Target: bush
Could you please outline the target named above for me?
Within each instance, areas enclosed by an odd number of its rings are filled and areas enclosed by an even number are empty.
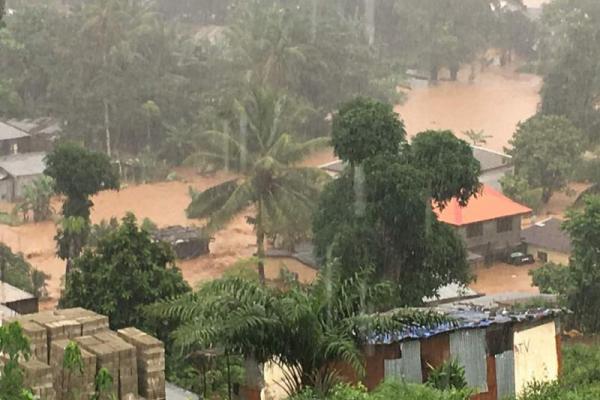
[[[542,268],[535,270],[529,272],[532,277],[533,285],[538,287],[541,293],[548,294],[563,294],[567,293],[573,285],[571,274],[568,267],[560,264],[551,263],[547,263]]]
[[[0,263],[3,267],[2,275],[0,276],[0,280],[34,295],[39,298],[47,297],[46,280],[50,277],[42,272],[34,269],[29,262],[25,260],[22,254],[16,254],[6,245],[0,243]]]
[[[540,188],[532,188],[524,178],[511,174],[507,174],[505,177],[501,178],[500,183],[504,194],[516,202],[523,204],[535,211],[539,210],[543,203],[542,198],[543,190]]]
[[[452,360],[443,363],[442,365],[437,368],[430,367],[431,371],[427,382],[430,386],[439,390],[458,389],[463,389],[467,388],[467,384],[465,376],[465,370],[456,360]]]

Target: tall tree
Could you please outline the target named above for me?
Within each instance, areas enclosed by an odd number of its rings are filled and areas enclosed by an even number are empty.
[[[575,125],[586,133],[590,141],[594,143],[598,142],[600,129],[600,77],[598,73],[600,66],[600,49],[594,44],[600,39],[600,3],[593,0],[557,0],[545,6],[543,12],[540,39],[541,68],[544,75],[544,85],[542,89],[542,113],[549,115],[563,115],[569,118]]]
[[[118,189],[119,185],[119,178],[115,169],[106,155],[88,150],[71,143],[57,145],[46,158],[46,166],[44,174],[54,179],[56,192],[67,196],[63,206],[63,217],[81,217],[88,222],[90,217],[90,210],[93,204],[89,197],[103,190]]]
[[[219,138],[220,143],[228,143],[224,150],[234,149],[243,178],[229,181],[200,193],[194,193],[186,214],[191,218],[209,218],[208,227],[213,230],[220,229],[237,214],[251,205],[255,208],[255,215],[248,221],[254,226],[256,237],[259,275],[264,282],[265,237],[270,234],[277,234],[272,228],[279,226],[291,216],[309,214],[315,205],[319,190],[326,178],[326,174],[318,169],[299,167],[297,163],[316,148],[327,143],[327,139],[315,139],[302,143],[297,143],[287,131],[289,116],[295,112],[288,99],[263,89],[252,90],[246,101],[240,103],[237,111],[241,128],[239,139],[235,135],[219,132],[208,132],[207,136]],[[225,155],[222,151],[208,156],[222,159]]]
[[[128,326],[134,326],[152,331],[161,326],[145,318],[141,311],[143,306],[159,300],[176,296],[190,290],[174,263],[174,255],[167,244],[153,241],[149,233],[137,225],[135,217],[130,214],[123,219],[120,227],[100,239],[96,247],[85,249],[82,255],[75,260],[70,277],[67,281],[60,302],[61,307],[82,307],[93,310],[109,317],[112,328],[122,328]]]
[[[352,165],[361,159],[365,178],[356,180],[357,168],[349,168],[337,179],[327,185],[321,197],[313,226],[317,257],[323,262],[336,262],[347,275],[367,266],[375,267],[377,278],[392,280],[398,284],[398,303],[418,305],[423,297],[434,295],[439,287],[452,282],[468,282],[470,278],[464,245],[451,229],[438,221],[432,210],[432,202],[439,208],[452,198],[457,196],[464,205],[478,190],[479,163],[474,159],[469,145],[447,132],[426,132],[418,135],[410,146],[406,141],[404,129],[391,107],[363,101],[356,101],[347,106],[342,106],[334,124],[333,142],[336,154]],[[362,212],[356,213],[357,203],[361,203]],[[396,130],[385,127],[392,123]],[[345,125],[355,129],[342,129]]]
[[[511,148],[506,150],[508,154],[512,156],[516,175],[528,180],[529,186],[543,188],[542,201],[547,204],[554,192],[566,188],[575,164],[581,156],[583,149],[582,145],[583,133],[564,117],[539,115],[531,118],[523,123],[519,124],[518,128],[510,142]]]

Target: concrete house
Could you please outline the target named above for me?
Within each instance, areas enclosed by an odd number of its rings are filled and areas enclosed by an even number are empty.
[[[0,121],[0,156],[3,156],[21,153],[25,153],[31,150],[31,136],[22,130],[12,125]]]
[[[522,239],[527,247],[527,251],[535,256],[539,260],[543,262],[550,262],[558,264],[568,265],[572,247],[569,235],[561,229],[562,221],[555,218],[550,218],[534,224],[522,231]]]
[[[27,153],[25,154],[16,154],[0,157],[0,200],[11,202],[22,199],[24,187],[32,182],[42,176],[45,169],[45,161],[46,153]]]
[[[481,193],[476,197],[470,199],[466,207],[462,207],[455,198],[442,210],[435,210],[439,220],[454,227],[458,233],[463,239],[469,251],[483,256],[489,259],[505,255],[521,245],[521,223],[522,217],[531,213],[531,209],[515,202],[490,186],[484,184]]]

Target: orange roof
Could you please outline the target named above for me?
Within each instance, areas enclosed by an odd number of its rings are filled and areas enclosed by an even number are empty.
[[[436,208],[434,210],[437,215],[439,220],[445,223],[457,226],[461,226],[495,219],[505,217],[527,214],[533,212],[529,208],[515,202],[489,186],[483,185],[481,193],[471,198],[466,207],[461,207],[456,199],[452,199],[442,211]]]

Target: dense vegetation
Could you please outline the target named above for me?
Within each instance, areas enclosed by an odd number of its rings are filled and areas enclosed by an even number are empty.
[[[352,0],[312,1],[289,0],[163,1],[158,2],[105,0],[60,2],[35,0],[9,0],[10,14],[5,17],[6,27],[0,35],[0,118],[50,116],[63,120],[67,136],[115,157],[126,159],[133,154],[180,164],[191,154],[206,150],[206,144],[197,134],[210,130],[240,130],[236,111],[248,92],[248,86],[267,86],[274,91],[283,91],[297,102],[306,118],[293,131],[307,139],[327,133],[327,117],[340,103],[360,94],[386,101],[396,101],[401,98],[396,89],[408,67],[422,70],[436,80],[442,68],[449,68],[454,78],[459,65],[479,60],[487,48],[498,45],[509,51],[531,52],[532,40],[523,10],[492,0],[446,0],[442,8],[438,1],[386,0],[377,3]]]
[[[341,107],[333,122],[333,144],[336,155],[351,165],[339,178],[327,184],[320,200],[313,227],[316,252],[322,263],[332,262],[338,264],[344,273],[350,275],[368,265],[375,268],[377,278],[398,283],[397,304],[419,304],[424,297],[434,296],[438,288],[452,282],[465,283],[471,280],[463,243],[452,229],[438,221],[431,207],[442,208],[455,196],[464,205],[479,189],[480,164],[474,158],[470,146],[447,131],[431,131],[418,134],[409,146],[406,140],[406,134],[402,123],[389,105],[360,98]]]

